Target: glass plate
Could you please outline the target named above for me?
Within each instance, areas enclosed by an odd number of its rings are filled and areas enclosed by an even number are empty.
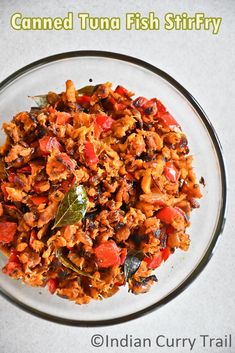
[[[56,55],[37,61],[19,70],[2,82],[0,86],[0,117],[1,123],[8,121],[18,112],[29,109],[33,102],[27,96],[43,94],[49,91],[61,92],[65,87],[64,83],[68,79],[72,79],[77,88],[87,85],[92,78],[94,84],[111,81],[114,87],[119,84],[136,93],[136,96],[144,96],[148,98],[157,97],[162,101],[180,124],[188,139],[191,154],[195,156],[194,165],[198,177],[203,176],[207,185],[202,189],[204,196],[200,203],[200,208],[192,212],[191,225],[188,231],[191,239],[191,245],[188,252],[176,251],[174,255],[155,272],[159,281],[148,293],[136,296],[127,292],[127,288],[123,287],[117,294],[110,298],[80,306],[54,295],[49,294],[47,288],[34,288],[27,286],[0,273],[0,292],[8,300],[30,313],[58,323],[81,326],[94,326],[114,324],[130,320],[147,313],[167,303],[186,288],[197,276],[209,261],[219,236],[223,229],[225,218],[226,194],[226,180],[225,169],[220,144],[212,126],[202,109],[189,92],[170,76],[161,70],[141,60],[127,56],[113,53],[97,51],[77,51]],[[7,262],[5,256],[0,254],[0,268]],[[0,142],[5,141],[2,133]]]

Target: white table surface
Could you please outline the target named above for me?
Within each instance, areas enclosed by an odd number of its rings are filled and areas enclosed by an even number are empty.
[[[235,352],[235,282],[234,278],[235,262],[234,250],[235,238],[234,222],[235,206],[234,182],[235,178],[235,146],[234,142],[235,80],[234,60],[235,56],[234,29],[235,0],[163,1],[158,0],[116,1],[112,0],[66,1],[62,0],[52,1],[33,1],[0,0],[0,81],[19,68],[42,57],[61,52],[85,49],[97,49],[118,52],[141,58],[166,71],[175,78],[191,92],[200,103],[208,115],[218,134],[223,147],[227,167],[229,184],[227,221],[223,235],[214,255],[209,264],[195,282],[175,299],[159,310],[133,321],[115,326],[100,328],[80,328],[58,325],[32,316],[15,307],[0,296],[0,353],[34,353],[123,352],[189,352],[189,348],[116,348],[94,348],[91,344],[92,334],[107,334],[111,337],[123,337],[126,333],[135,337],[154,337],[161,334],[171,337],[197,337],[201,334],[207,334],[213,337],[222,337],[226,334],[233,334],[233,348],[206,348],[194,347],[193,353],[210,352],[230,353]],[[204,31],[187,32],[175,31],[168,32],[161,30],[156,32],[146,31],[94,31],[23,31],[15,31],[10,28],[9,19],[14,12],[21,12],[26,16],[65,16],[68,11],[76,12],[89,12],[94,16],[123,16],[127,12],[139,11],[146,15],[150,11],[154,11],[161,17],[167,12],[181,13],[185,11],[192,15],[196,12],[203,12],[209,16],[217,16],[223,18],[219,34],[215,35]]]

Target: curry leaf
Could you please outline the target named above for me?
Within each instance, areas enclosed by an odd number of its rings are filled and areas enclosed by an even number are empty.
[[[140,266],[141,263],[144,257],[144,253],[138,250],[132,250],[128,252],[124,265],[124,272],[125,280],[127,280],[133,276]]]
[[[83,218],[87,210],[88,200],[86,192],[83,186],[79,185],[81,186],[76,186],[70,189],[65,195],[59,206],[55,219],[54,225],[52,229],[63,226],[75,224]]]
[[[100,85],[87,85],[89,86],[85,86],[81,88],[78,90],[76,91],[80,94],[88,95],[91,96],[95,91],[98,87]]]
[[[30,96],[30,98],[31,98],[35,101],[36,105],[40,108],[45,108],[48,104],[48,100],[47,95],[38,95],[36,96]]]
[[[56,253],[56,255],[59,260],[63,266],[72,270],[78,274],[84,276],[91,278],[95,278],[92,275],[80,269],[74,264],[73,264],[71,260],[66,256],[65,251],[63,248],[59,248]]]

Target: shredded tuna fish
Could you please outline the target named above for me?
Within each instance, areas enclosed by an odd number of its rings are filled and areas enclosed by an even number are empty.
[[[130,291],[135,294],[146,293],[157,280],[153,272],[159,266],[177,249],[186,251],[191,243],[186,231],[190,224],[189,218],[192,209],[200,207],[196,200],[202,196],[193,167],[186,137],[180,126],[162,103],[155,98],[149,100],[143,97],[132,99],[133,93],[120,85],[113,90],[110,82],[77,90],[70,79],[66,84],[66,91],[59,94],[50,91],[47,96],[48,105],[26,112],[17,113],[10,123],[4,123],[4,129],[8,139],[0,149],[0,176],[1,180],[0,201],[0,250],[10,258],[2,272],[31,286],[48,286],[49,291],[80,304],[86,304],[92,299],[96,300],[112,296],[127,282]],[[72,223],[68,219],[73,211],[79,213],[74,207],[77,201],[69,193],[81,185],[87,198],[86,209],[82,216]],[[58,222],[63,218],[64,223],[56,225],[55,220],[66,197],[68,205]]]

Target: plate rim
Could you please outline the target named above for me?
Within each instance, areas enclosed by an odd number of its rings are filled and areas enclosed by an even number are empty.
[[[70,51],[52,55],[43,58],[35,61],[21,68],[10,75],[0,83],[0,95],[3,90],[6,87],[18,78],[33,69],[39,68],[49,63],[75,57],[99,57],[117,60],[130,63],[144,68],[161,77],[169,83],[181,93],[196,111],[202,120],[209,134],[216,152],[219,164],[221,176],[221,198],[222,196],[220,211],[217,224],[211,241],[204,255],[197,266],[185,280],[177,287],[165,297],[151,305],[134,313],[110,319],[98,320],[91,320],[87,321],[62,318],[38,310],[22,302],[8,293],[0,286],[0,295],[16,306],[29,313],[42,319],[65,325],[84,327],[99,327],[118,324],[135,319],[152,312],[166,304],[175,298],[180,294],[194,281],[207,265],[213,255],[217,243],[223,231],[226,220],[227,202],[227,176],[222,147],[217,134],[207,115],[195,98],[176,80],[170,75],[161,69],[141,59],[131,56],[114,52],[95,50],[79,50],[75,51]]]

